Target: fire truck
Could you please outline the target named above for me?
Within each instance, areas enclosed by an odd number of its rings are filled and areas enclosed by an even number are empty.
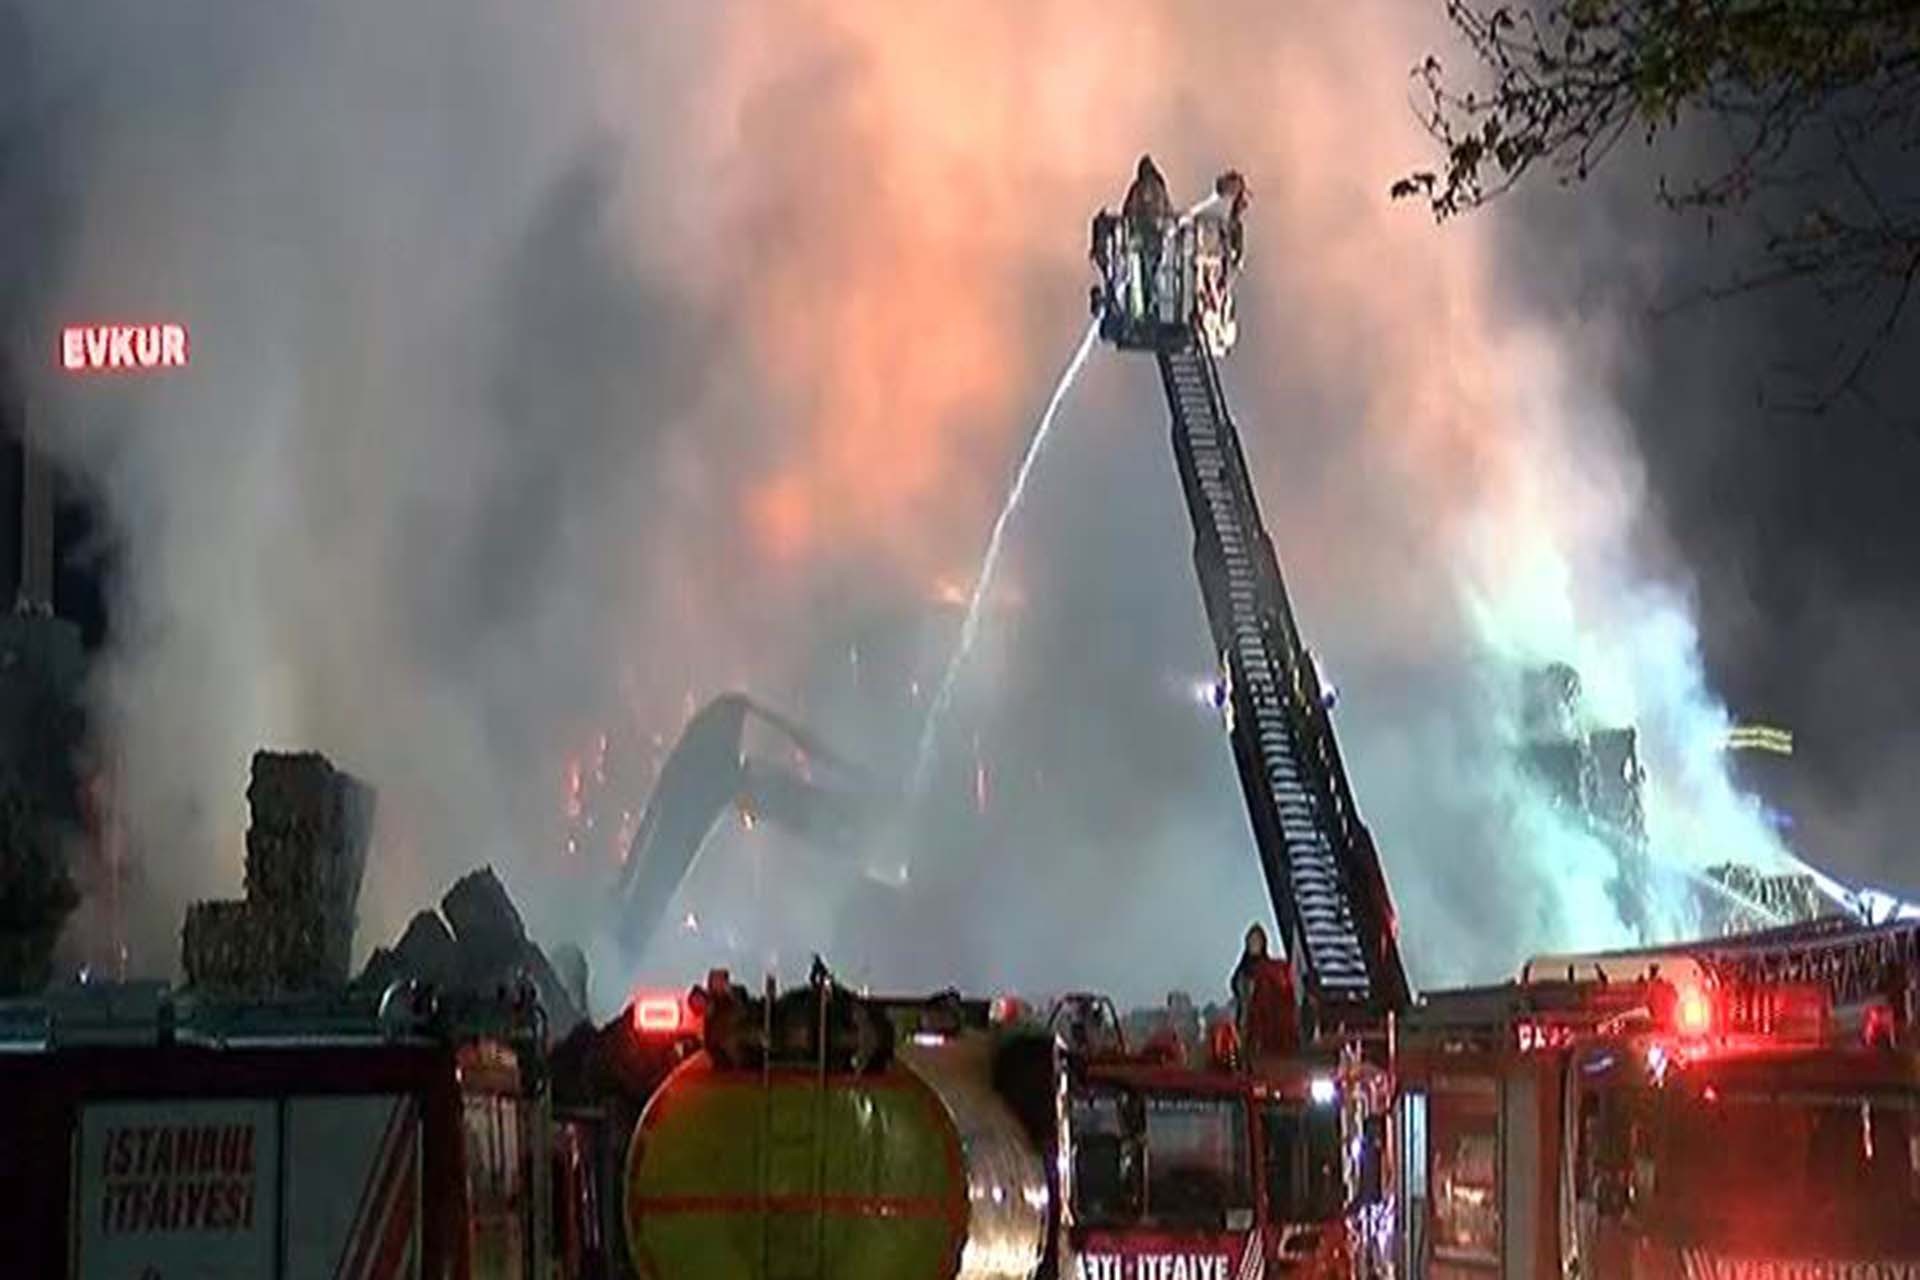
[[[1608,1280],[1693,1280],[1700,1277],[1920,1276],[1920,1056],[1915,1017],[1920,978],[1920,925],[1907,921],[1876,927],[1833,921],[1655,950],[1537,958],[1505,985],[1427,995],[1403,1019],[1396,1054],[1399,1263],[1411,1277],[1602,1277]]]
[[[1233,301],[1244,185],[1232,174],[1198,207],[1149,227],[1104,213],[1093,221],[1094,306],[1101,336],[1118,350],[1152,355],[1169,408],[1173,454],[1194,531],[1194,561],[1219,668],[1218,693],[1273,914],[1296,978],[1302,1053],[1276,1059],[1128,1046],[1109,1005],[1080,996],[1033,1025],[984,1021],[984,1003],[856,999],[827,983],[749,998],[726,980],[688,995],[648,994],[584,1044],[563,1048],[579,1115],[597,1117],[604,1140],[594,1161],[612,1265],[646,1275],[832,1276],[889,1273],[904,1249],[932,1274],[1151,1277],[1341,1276],[1382,1271],[1391,1227],[1384,1189],[1391,1087],[1384,1067],[1392,1019],[1409,1001],[1390,895],[1372,837],[1359,817],[1335,741],[1328,698],[1298,630],[1217,366],[1238,338]],[[691,815],[668,858],[637,845],[630,873],[647,890],[637,927],[654,920],[738,771],[719,770],[720,789],[687,780],[648,808]],[[898,1048],[860,1070],[836,1056],[826,1031],[786,1034],[784,1018],[805,1029],[810,1002],[886,1028]],[[768,1018],[756,1044],[726,1048],[710,1018],[720,1009],[729,1028]]]
[[[1295,981],[1303,1053],[1289,1060],[1258,1060],[1232,1083],[1131,1065],[1094,1063],[1084,1075],[1088,1123],[1145,1113],[1144,1150],[1151,1192],[1157,1092],[1189,1088],[1227,1107],[1257,1153],[1256,1231],[1245,1268],[1327,1275],[1373,1274],[1384,1269],[1391,1226],[1385,1196],[1391,1026],[1410,1001],[1391,895],[1372,835],[1360,816],[1335,738],[1331,699],[1299,631],[1277,554],[1266,527],[1218,365],[1238,341],[1234,288],[1241,264],[1245,180],[1231,171],[1217,180],[1212,194],[1177,217],[1150,224],[1102,211],[1093,220],[1090,256],[1096,273],[1091,299],[1101,338],[1120,351],[1152,355],[1169,411],[1172,450],[1192,528],[1195,573],[1219,668],[1216,688],[1268,897]],[[1079,1208],[1066,1198],[1070,1243],[1102,1240],[1104,1215]]]
[[[1091,1037],[1076,1028],[1091,1007],[1095,1027],[1110,1028],[1111,1006],[1082,996],[1066,1035],[1068,1088],[1059,1130],[1071,1179],[1064,1200],[1068,1246],[1082,1276],[1151,1274],[1144,1260],[1180,1252],[1181,1232],[1205,1224],[1225,1230],[1198,1243],[1215,1256],[1236,1260],[1222,1275],[1354,1276],[1375,1271],[1370,1224],[1380,1222],[1391,1078],[1350,1044],[1316,1045],[1284,1058],[1242,1062],[1225,1027],[1215,1026],[1199,1062],[1162,1036],[1134,1050],[1116,1029]],[[1053,1023],[1074,1006],[1071,999],[1056,1007]]]
[[[572,1135],[550,1124],[539,1063],[544,1028],[530,991],[456,1005],[398,985],[380,998],[346,994],[267,1000],[219,999],[172,992],[157,984],[98,984],[0,1006],[0,1269],[11,1275],[108,1280],[183,1280],[188,1277],[528,1279],[556,1274],[557,1245],[581,1238],[582,1201],[564,1159]]]
[[[1396,1093],[1393,1140],[1376,1157],[1368,1085],[1337,1083],[1346,1184],[1337,1220],[1349,1245],[1347,1266],[1425,1276],[1688,1277],[1712,1275],[1920,1275],[1920,1152],[1915,1121],[1915,924],[1874,929],[1843,922],[1641,953],[1541,959],[1506,986],[1433,994],[1412,1006],[1382,866],[1348,788],[1314,662],[1301,642],[1216,367],[1238,336],[1232,305],[1244,184],[1228,174],[1211,198],[1166,225],[1144,226],[1104,213],[1094,222],[1095,308],[1102,336],[1119,348],[1153,353],[1172,413],[1174,452],[1195,531],[1195,565],[1221,664],[1222,702],[1269,895],[1300,981],[1307,1044],[1384,1067]]]
[[[677,1044],[672,1066],[639,1115],[618,1181],[628,1264],[638,1276],[840,1277],[936,1276],[1233,1280],[1270,1274],[1333,1278],[1355,1274],[1357,1254],[1347,1221],[1355,1200],[1378,1200],[1388,1092],[1384,1072],[1352,1055],[1319,1052],[1245,1071],[1226,1054],[1196,1064],[1166,1043],[1130,1047],[1110,1001],[1082,994],[1059,999],[1046,1019],[1030,1016],[1015,1001],[855,996],[820,970],[808,987],[751,997],[721,973],[683,998],[648,996],[633,1005],[632,1032],[657,1045]]]
[[[1393,902],[1374,841],[1358,811],[1334,735],[1330,698],[1298,629],[1277,554],[1267,532],[1217,364],[1238,338],[1232,300],[1239,236],[1229,221],[1244,200],[1243,180],[1232,172],[1220,178],[1215,194],[1164,226],[1143,227],[1103,211],[1094,221],[1092,257],[1099,277],[1092,295],[1102,337],[1120,350],[1153,355],[1170,412],[1172,448],[1192,526],[1196,575],[1219,666],[1218,693],[1269,899],[1294,968],[1307,1037],[1358,1038],[1379,1047],[1389,1018],[1408,1003],[1409,986],[1399,952]]]
[[[1295,974],[1302,1052],[1281,1058],[1236,1055],[1229,1037],[1196,1061],[1163,1045],[1129,1047],[1109,1003],[1084,995],[1060,1001],[1049,1019],[992,1019],[984,1001],[856,998],[822,977],[805,989],[749,997],[725,978],[687,997],[647,997],[631,1008],[631,1034],[686,1046],[662,1080],[643,1070],[645,1096],[616,1182],[629,1263],[640,1276],[849,1277],[905,1274],[1203,1280],[1286,1274],[1327,1278],[1382,1271],[1391,1227],[1383,1191],[1391,1086],[1384,1065],[1392,1017],[1408,1003],[1388,885],[1346,780],[1318,673],[1301,640],[1216,364],[1237,339],[1232,295],[1244,185],[1232,174],[1198,207],[1148,226],[1102,213],[1093,222],[1094,305],[1102,338],[1119,350],[1152,354],[1169,407],[1173,453],[1194,531],[1194,560],[1219,667],[1219,696],[1274,916]],[[659,1052],[627,1056],[658,1066]]]

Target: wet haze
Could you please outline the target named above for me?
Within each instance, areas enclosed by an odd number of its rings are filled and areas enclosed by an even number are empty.
[[[586,944],[603,1001],[641,977],[677,982],[711,959],[799,966],[813,949],[875,985],[1099,986],[1138,999],[1178,986],[1217,995],[1247,920],[1268,914],[1225,739],[1191,690],[1212,668],[1157,380],[1142,360],[1099,352],[1067,406],[1010,537],[1004,579],[942,741],[933,797],[909,828],[916,881],[903,895],[775,836],[728,829],[703,855],[684,907],[696,920],[642,958],[620,955],[603,923],[613,836],[565,845],[567,779],[603,733],[667,745],[697,703],[733,687],[800,715],[847,753],[901,779],[1004,484],[1086,315],[1085,222],[1151,149],[1181,197],[1237,166],[1254,188],[1241,342],[1225,374],[1304,630],[1342,696],[1336,716],[1358,797],[1385,853],[1416,981],[1493,977],[1531,949],[1620,942],[1602,850],[1549,816],[1509,765],[1516,663],[1565,657],[1581,667],[1602,718],[1642,725],[1657,838],[1681,859],[1768,858],[1773,842],[1714,754],[1722,717],[1702,678],[1686,566],[1653,523],[1618,385],[1625,331],[1612,312],[1517,287],[1501,247],[1520,209],[1437,230],[1385,188],[1430,149],[1409,107],[1407,69],[1445,33],[1406,6],[1327,7],[1310,21],[1268,5],[1231,4],[1199,24],[1162,5],[1057,2],[998,12],[891,5],[344,4],[256,9],[191,1],[62,9],[32,1],[2,12],[17,75],[0,94],[16,193],[2,206],[22,351],[71,317],[180,316],[194,329],[194,369],[169,383],[40,389],[56,452],[101,489],[125,561],[97,701],[124,768],[124,803],[150,889],[138,954],[164,969],[185,901],[239,892],[246,760],[257,745],[319,748],[382,790],[381,831],[362,907],[362,946],[394,934],[456,874],[482,861],[499,868],[542,941]]]

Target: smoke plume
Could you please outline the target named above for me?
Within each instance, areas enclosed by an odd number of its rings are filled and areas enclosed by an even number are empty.
[[[143,960],[164,969],[180,905],[237,881],[245,759],[257,745],[313,746],[382,788],[382,828],[363,912],[363,944],[387,935],[464,868],[492,861],[544,940],[588,944],[603,1000],[643,977],[677,983],[704,962],[796,964],[812,948],[871,982],[1217,991],[1247,920],[1268,914],[1224,739],[1189,689],[1212,668],[1157,383],[1139,361],[1100,352],[1072,398],[1009,536],[1007,567],[944,740],[906,894],[863,882],[849,861],[732,828],[701,859],[675,936],[638,958],[610,945],[604,895],[624,821],[567,844],[564,811],[588,772],[630,821],[662,753],[699,701],[734,687],[791,711],[868,765],[903,772],[1010,465],[1086,315],[1085,224],[1151,149],[1183,198],[1235,166],[1254,186],[1240,348],[1225,374],[1304,629],[1342,693],[1337,717],[1358,797],[1386,855],[1417,980],[1493,977],[1530,949],[1620,941],[1605,851],[1546,811],[1512,763],[1515,664],[1557,658],[1579,663],[1605,715],[1641,725],[1657,782],[1656,839],[1697,860],[1769,855],[1771,838],[1721,774],[1683,575],[1648,532],[1639,466],[1611,391],[1613,330],[1523,300],[1504,276],[1501,216],[1441,231],[1385,199],[1386,184],[1428,145],[1408,105],[1406,69],[1443,34],[1406,8],[1331,7],[1311,20],[1248,2],[1193,15],[1161,5],[1061,0],[1011,10],[794,3],[771,8],[348,4],[258,10],[109,0],[59,15],[29,2],[14,19],[39,74],[0,128],[57,118],[60,152],[38,159],[62,237],[26,307],[29,348],[66,317],[166,314],[193,326],[194,369],[172,382],[42,390],[59,455],[104,491],[125,561],[98,698],[121,761],[128,822],[155,887]],[[629,752],[609,784],[608,734]]]

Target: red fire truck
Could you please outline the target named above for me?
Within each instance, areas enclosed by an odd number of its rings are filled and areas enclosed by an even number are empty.
[[[546,1153],[567,1148],[550,1134],[538,1066],[539,1013],[519,996],[472,1008],[428,1007],[402,988],[379,1000],[354,997],[246,1002],[180,998],[155,985],[103,985],[0,1007],[0,1266],[7,1275],[154,1280],[194,1277],[523,1278],[549,1275],[550,1243],[569,1238],[550,1221],[553,1164]]]
[[[681,1046],[637,1119],[618,1180],[624,1260],[638,1276],[989,1276],[1017,1280],[1242,1280],[1269,1275],[1338,1280],[1365,1272],[1357,1209],[1380,1203],[1381,1161],[1392,1093],[1384,1072],[1353,1055],[1309,1054],[1245,1070],[1229,1059],[1193,1064],[1161,1045],[1130,1051],[1109,1003],[1090,996],[1067,997],[1044,1022],[951,995],[922,999],[860,998],[821,979],[809,988],[751,999],[721,977],[676,1006],[665,996],[635,1002],[632,1034]]]
[[[1397,1056],[1400,1262],[1411,1277],[1602,1277],[1621,1280],[1715,1277],[1920,1277],[1920,1059],[1914,1035],[1920,927],[1910,923],[1871,928],[1836,922],[1660,950],[1535,960],[1510,985],[1430,995],[1407,1014]]]
[[[1335,1279],[1376,1273],[1382,1240],[1368,1234],[1368,1224],[1383,1221],[1382,1180],[1391,1087],[1387,1074],[1355,1054],[1312,1052],[1243,1069],[1228,1060],[1192,1065],[1149,1048],[1145,1053],[1094,1054],[1070,1071],[1061,1130],[1069,1180],[1064,1203],[1067,1245],[1082,1277],[1153,1275],[1153,1259],[1188,1258],[1195,1276],[1207,1275],[1202,1260],[1215,1258],[1222,1278],[1268,1274]]]
[[[1295,974],[1302,1055],[1245,1074],[1068,1050],[1065,1064],[1013,1086],[973,1048],[986,1031],[921,1045],[915,1032],[885,1071],[865,1076],[808,1061],[741,1070],[710,1045],[656,1078],[663,1056],[626,1051],[627,1020],[578,1048],[581,1113],[601,1116],[601,1184],[629,1211],[604,1234],[624,1237],[642,1274],[822,1275],[818,1243],[872,1237],[881,1258],[942,1218],[958,1233],[933,1253],[964,1274],[1104,1275],[1136,1280],[1285,1271],[1328,1276],[1371,1272],[1391,1226],[1377,1199],[1388,1089],[1383,1070],[1392,1019],[1409,1001],[1389,888],[1343,768],[1331,721],[1332,701],[1301,638],[1217,365],[1235,339],[1231,294],[1244,183],[1225,174],[1210,201],[1152,226],[1102,213],[1092,227],[1099,334],[1118,349],[1151,355],[1169,410],[1171,444],[1194,534],[1193,557],[1219,671],[1218,694],[1279,939]],[[637,838],[623,910],[642,933],[657,920],[735,781],[721,787],[663,778],[640,829],[674,839]],[[1011,1183],[966,1185],[988,1150],[1006,1152],[1007,1166],[1045,1180],[1024,1226],[999,1230],[1026,1201]],[[668,1000],[635,1004],[631,1035],[669,1038],[681,1034],[678,1008]],[[959,1146],[953,1171],[926,1166],[973,1114],[997,1117]],[[628,1167],[608,1169],[625,1110],[639,1108]],[[931,1092],[948,1119],[928,1121],[912,1108],[884,1126],[873,1119]],[[714,708],[722,747],[736,739],[741,706]],[[921,1173],[939,1195],[901,1193],[892,1181]],[[829,1145],[819,1125],[845,1124],[846,1141]],[[1022,1118],[1017,1131],[1001,1123],[1009,1106]]]

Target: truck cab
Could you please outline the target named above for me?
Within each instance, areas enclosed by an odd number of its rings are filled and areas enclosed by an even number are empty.
[[[1310,1054],[1249,1069],[1223,1062],[1197,1066],[1149,1053],[1126,1055],[1123,1050],[1069,1065],[1061,1120],[1066,1249],[1080,1277],[1172,1275],[1236,1277],[1260,1273],[1338,1278],[1358,1274],[1371,1248],[1368,1224],[1381,1216],[1387,1110],[1391,1092],[1385,1073],[1351,1055]]]
[[[1704,953],[1534,962],[1514,984],[1430,995],[1407,1016],[1396,1066],[1397,1231],[1402,1274],[1416,1278],[1512,1277],[1674,1280],[1697,1276],[1920,1275],[1920,1056],[1881,1002],[1837,1010],[1822,983],[1749,976]]]
[[[1587,1263],[1587,1274],[1659,1277],[1774,1271],[1813,1275],[1838,1263],[1866,1274],[1920,1275],[1920,1083],[1912,1056],[1858,1046],[1844,1049],[1804,1047],[1738,1050],[1702,1056],[1658,1070],[1658,1057],[1587,1050],[1572,1061],[1568,1163],[1571,1254]]]

